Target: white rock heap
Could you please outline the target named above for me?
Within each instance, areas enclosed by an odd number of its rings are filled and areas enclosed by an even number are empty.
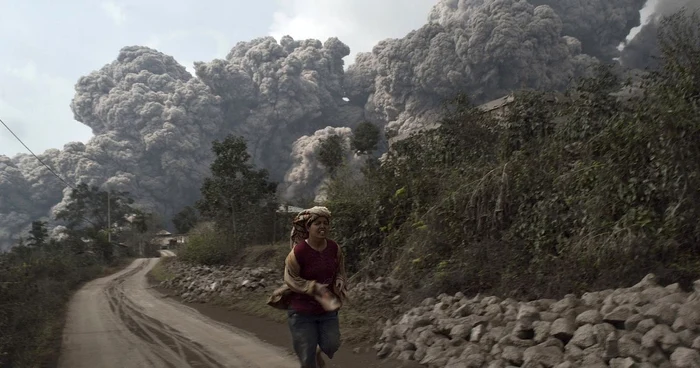
[[[650,273],[639,283],[629,288],[586,293],[579,297],[568,295],[561,300],[543,299],[529,302],[478,296],[470,299],[459,293],[453,296],[443,294],[436,299],[428,298],[419,306],[406,313],[397,321],[387,321],[381,340],[375,347],[381,357],[393,357],[405,360],[414,360],[429,367],[574,367],[700,367],[700,280],[695,281],[693,293],[683,292],[677,283],[663,287],[658,284],[654,275]]]

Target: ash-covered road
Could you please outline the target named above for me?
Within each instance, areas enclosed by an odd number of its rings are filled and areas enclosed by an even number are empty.
[[[74,295],[69,306],[59,367],[64,368],[105,368],[214,367],[235,367],[298,368],[297,360],[281,349],[265,343],[248,333],[209,319],[193,309],[161,296],[149,289],[146,277],[147,272],[157,263],[158,259],[137,259],[123,271],[110,276],[95,280],[87,284]]]

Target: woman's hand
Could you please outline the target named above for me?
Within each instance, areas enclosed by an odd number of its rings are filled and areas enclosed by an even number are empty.
[[[316,283],[314,292],[319,295],[325,295],[325,294],[330,292],[328,289],[328,284],[324,284]]]
[[[344,283],[342,279],[338,278],[337,278],[334,285],[335,286],[335,290],[342,292],[342,291],[344,287]]]
[[[326,311],[334,311],[339,309],[342,305],[338,298],[328,288],[328,284],[322,284],[316,283],[315,294],[316,292],[315,298],[321,305]]]

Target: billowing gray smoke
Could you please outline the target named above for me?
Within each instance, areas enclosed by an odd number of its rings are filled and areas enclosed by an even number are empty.
[[[195,200],[203,176],[207,175],[211,141],[218,136],[223,127],[220,100],[204,83],[194,78],[171,57],[145,47],[126,47],[120,52],[116,61],[79,80],[72,106],[76,119],[91,127],[96,136],[86,145],[72,147],[71,162],[61,171],[73,182],[86,182],[92,185],[102,185],[106,188],[130,192],[148,209],[167,215]]]
[[[121,50],[116,61],[80,79],[76,85],[76,92],[72,105],[76,120],[91,127],[96,136],[87,143],[69,143],[61,150],[48,150],[41,155],[42,159],[69,183],[83,182],[105,188],[131,192],[143,207],[167,216],[195,200],[202,178],[208,174],[208,164],[211,160],[210,146],[223,127],[220,98],[199,80],[194,78],[171,57],[145,47],[127,47]],[[12,166],[3,170],[2,186],[9,189],[3,195],[27,189],[31,195],[31,204],[23,206],[4,200],[0,203],[0,228],[16,236],[29,222],[50,215],[49,209],[66,198],[69,191],[62,189],[66,186],[32,156],[19,155],[11,160]],[[7,198],[28,198],[18,193]],[[0,244],[6,243],[9,237],[5,233]]]
[[[26,211],[33,208],[31,199],[32,195],[31,190],[31,186],[18,167],[16,163],[6,156],[0,156],[0,194],[0,208],[2,211],[0,214],[0,239],[8,239],[20,228],[26,225],[30,221],[32,213]]]
[[[343,100],[343,58],[349,54],[349,47],[335,38],[330,38],[323,44],[317,40],[297,41],[288,36],[282,38],[279,43],[272,37],[259,38],[249,42],[240,42],[230,51],[225,60],[215,60],[209,63],[196,63],[196,74],[221,97],[226,123],[236,133],[246,138],[255,163],[270,170],[273,180],[282,180],[284,173],[292,162],[290,155],[294,141],[302,135],[310,134],[320,128],[328,126],[352,126],[360,122],[363,113],[361,107],[353,106]]]
[[[620,59],[622,65],[630,68],[639,69],[656,69],[659,65],[658,59],[660,55],[660,51],[657,36],[658,29],[663,18],[679,11],[684,8],[689,11],[697,11],[700,7],[700,0],[658,0],[655,4],[653,14],[648,21],[635,36],[632,40],[625,44]]]
[[[78,80],[72,106],[76,119],[92,128],[96,137],[86,143],[70,143],[61,150],[48,150],[39,156],[70,183],[82,182],[132,193],[143,207],[160,213],[165,219],[198,197],[200,184],[209,171],[211,141],[232,133],[245,136],[255,163],[270,171],[272,179],[285,182],[280,188],[288,200],[317,192],[326,172],[313,155],[320,139],[330,134],[342,135],[347,143],[353,126],[365,119],[380,125],[390,134],[404,134],[426,126],[439,114],[441,102],[459,92],[468,93],[477,104],[521,88],[560,89],[599,60],[608,60],[615,56],[615,48],[638,22],[643,0],[442,0],[430,11],[427,24],[400,39],[387,39],[377,44],[371,52],[361,53],[345,73],[342,58],[349,54],[349,48],[335,37],[326,41],[262,38],[236,44],[225,58],[196,64],[196,79],[171,57],[145,47],[132,46],[122,49],[114,62]],[[0,156],[0,247],[9,245],[33,220],[50,217],[52,211],[64,205],[67,192],[61,182],[31,156],[20,155],[10,158]]]
[[[629,33],[632,28],[640,25],[640,10],[648,0],[531,0],[529,2],[535,5],[547,5],[553,8],[563,22],[562,34],[576,38],[582,43],[582,52],[598,58],[604,61],[610,61],[619,54],[617,48],[620,43]]]
[[[561,89],[569,83],[570,78],[584,74],[596,60],[592,55],[583,53],[583,44],[575,35],[585,31],[576,28],[567,33],[562,18],[548,5],[535,6],[525,1],[513,0],[452,0],[439,2],[431,11],[428,24],[403,38],[381,41],[370,54],[360,54],[357,63],[349,68],[347,75],[350,100],[364,106],[369,117],[375,122],[389,122],[387,129],[392,133],[402,135],[420,128],[435,116],[441,103],[458,92],[466,92],[478,103],[503,96],[513,90],[525,87],[540,89]],[[621,6],[591,6],[592,10],[602,11],[623,9],[626,15],[630,0],[620,0]],[[597,51],[593,55],[605,54],[601,49],[609,47],[609,41],[590,41],[586,47]],[[621,31],[610,32],[623,39],[635,22],[631,22]],[[601,21],[601,26],[611,24]]]
[[[320,146],[323,141],[333,135],[336,135],[342,138],[343,149],[345,153],[344,161],[349,167],[359,168],[359,164],[363,161],[358,156],[352,152],[350,142],[352,135],[351,129],[346,127],[337,128],[331,127],[327,127],[317,131],[313,135],[300,137],[294,143],[291,155],[294,161],[293,167],[286,173],[285,180],[287,184],[284,194],[286,198],[314,198],[318,194],[322,194],[323,186],[327,177],[327,169],[317,160],[316,155]]]

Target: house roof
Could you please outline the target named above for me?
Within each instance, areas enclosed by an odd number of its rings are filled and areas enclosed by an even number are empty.
[[[282,204],[282,205],[279,206],[277,212],[286,213],[298,213],[304,210],[304,209],[299,207],[287,205]]]
[[[172,235],[171,233],[166,230],[161,230],[156,233],[157,236],[163,236]]]
[[[479,109],[484,112],[489,112],[498,109],[511,103],[515,101],[514,95],[510,94],[500,98],[487,102],[478,106],[478,110]],[[432,124],[427,124],[417,129],[406,132],[401,133],[396,136],[389,139],[389,142],[392,143],[408,138],[412,134],[421,131],[431,130],[439,127],[441,125],[437,123],[430,123]]]
[[[479,109],[485,112],[488,112],[499,108],[511,103],[515,100],[513,95],[507,95],[495,100],[493,100],[478,106]]]

